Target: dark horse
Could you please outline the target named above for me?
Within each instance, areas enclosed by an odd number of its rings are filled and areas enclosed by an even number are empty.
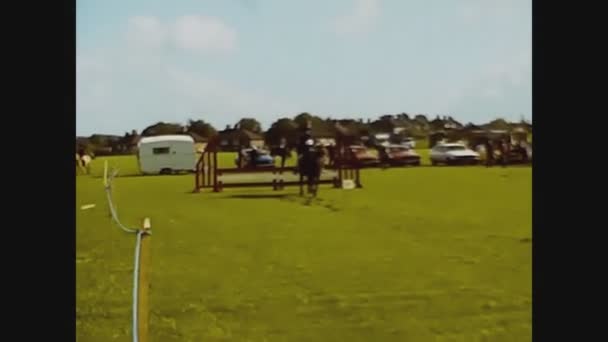
[[[306,177],[307,193],[313,195],[311,196],[316,197],[318,190],[318,185],[323,168],[326,151],[320,146],[312,146],[305,149],[301,155],[299,156],[298,171],[300,175],[300,196],[304,195],[303,186],[303,178]]]

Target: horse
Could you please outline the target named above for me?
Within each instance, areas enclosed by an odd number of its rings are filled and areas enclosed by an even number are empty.
[[[90,164],[92,160],[92,157],[86,154],[79,155],[77,152],[76,157],[76,164],[83,174],[89,174],[90,172]]]
[[[315,197],[317,196],[320,177],[326,162],[327,151],[321,146],[316,146],[309,149],[302,154],[299,158],[298,169],[300,176],[300,195],[304,196],[303,185],[303,178],[306,177],[307,193]]]

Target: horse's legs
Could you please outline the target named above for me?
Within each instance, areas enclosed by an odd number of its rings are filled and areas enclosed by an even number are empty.
[[[320,181],[321,174],[322,172],[322,167],[321,169],[315,176],[315,187],[314,192],[315,198],[318,192]]]
[[[303,176],[301,172],[300,171],[299,178],[300,195],[301,196],[305,195],[304,194],[303,185]]]
[[[313,177],[311,184],[312,183],[311,187],[312,191],[312,196],[315,197],[316,197],[318,188],[318,179],[317,177]]]
[[[311,194],[312,192],[312,177],[311,179],[310,175],[308,175],[306,176],[307,180],[307,194]]]
[[[308,194],[312,194],[314,195],[315,178],[314,175],[307,174],[309,175],[306,176],[307,180],[307,186]]]

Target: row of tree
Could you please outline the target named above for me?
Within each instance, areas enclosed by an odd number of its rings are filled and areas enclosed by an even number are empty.
[[[254,118],[242,118],[233,126],[226,127],[226,129],[238,128],[247,130],[262,135],[269,145],[277,144],[281,138],[285,138],[292,143],[296,138],[298,129],[311,124],[314,133],[321,135],[330,135],[336,123],[357,134],[364,135],[372,135],[378,133],[394,132],[396,128],[400,129],[402,134],[417,138],[425,138],[433,131],[449,128],[461,128],[467,126],[477,126],[471,123],[464,125],[450,116],[436,117],[430,121],[424,114],[412,115],[405,113],[393,115],[384,115],[375,120],[365,119],[339,119],[325,118],[307,113],[301,113],[292,118],[284,117],[277,120],[265,131],[259,121]],[[195,120],[191,119],[185,124],[159,122],[147,127],[141,132],[141,136],[153,136],[160,135],[192,133],[201,138],[208,138],[217,134],[218,130],[209,123],[201,119]],[[115,150],[123,150],[139,137],[135,130],[121,137],[113,136],[94,135],[88,139],[88,144],[95,146],[113,146]],[[503,119],[497,119],[479,127],[495,129],[508,129],[515,125],[525,125],[531,128],[531,124],[522,119],[519,123],[510,123]]]

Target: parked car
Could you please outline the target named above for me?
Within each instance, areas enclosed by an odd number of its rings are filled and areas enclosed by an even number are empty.
[[[264,150],[258,149],[257,152],[256,163],[256,167],[274,167],[274,159],[269,152]],[[240,151],[240,155],[235,160],[236,165],[239,167],[251,167],[250,159],[251,153],[253,149],[251,148],[245,148]]]
[[[362,166],[375,166],[380,164],[380,160],[377,155],[370,152],[365,146],[357,145],[350,145],[350,150],[353,154],[356,161]]]
[[[409,165],[420,166],[420,156],[412,149],[408,146],[400,145],[391,145],[384,147],[384,146],[379,148],[381,162],[394,166],[397,165]]]
[[[407,146],[411,149],[414,149],[416,144],[414,139],[410,137],[406,137],[408,138],[404,138],[402,142],[402,145]]]
[[[466,145],[459,143],[443,143],[435,145],[431,150],[430,155],[431,164],[436,165],[440,163],[447,165],[457,164],[462,165],[474,165],[479,163],[480,159],[480,154],[470,149]]]

